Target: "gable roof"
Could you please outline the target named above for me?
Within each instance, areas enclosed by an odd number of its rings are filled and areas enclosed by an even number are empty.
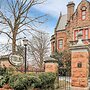
[[[67,23],[67,14],[60,16],[58,22],[56,26],[56,31],[63,30],[64,30]]]

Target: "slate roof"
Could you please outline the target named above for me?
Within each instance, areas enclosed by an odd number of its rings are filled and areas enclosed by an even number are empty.
[[[60,16],[56,27],[56,31],[63,30],[65,29],[65,25],[67,24],[67,14]]]

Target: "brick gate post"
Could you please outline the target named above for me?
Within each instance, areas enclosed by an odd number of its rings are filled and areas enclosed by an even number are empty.
[[[88,73],[89,69],[89,49],[87,45],[84,45],[83,41],[82,43],[82,39],[78,39],[78,43],[75,45],[74,45],[70,48],[71,52],[71,86],[78,87],[86,87],[84,88],[88,87],[88,77],[89,71]]]
[[[48,57],[46,61],[44,61],[45,63],[45,72],[51,72],[56,73],[55,88],[57,88],[59,87],[59,78],[58,65],[58,60],[54,59],[55,58]]]
[[[45,62],[44,60],[45,64],[45,72],[50,72],[57,73],[58,71],[58,61],[55,59],[50,57],[49,56]]]

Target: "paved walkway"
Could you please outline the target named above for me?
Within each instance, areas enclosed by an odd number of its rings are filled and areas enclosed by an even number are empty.
[[[90,90],[90,88],[89,87],[85,88],[73,87],[72,86],[70,90]]]
[[[90,88],[83,88],[75,87],[71,87],[67,89],[62,89],[60,88],[54,90],[90,90]]]

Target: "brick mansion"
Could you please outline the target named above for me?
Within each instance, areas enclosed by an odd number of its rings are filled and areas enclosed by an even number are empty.
[[[58,20],[57,24],[55,28],[54,33],[51,37],[51,48],[52,54],[54,53],[55,49],[59,52],[65,50],[67,50],[69,47],[71,42],[71,44],[76,44],[78,40],[78,36],[77,38],[78,33],[81,33],[82,35],[82,40],[84,44],[89,44],[90,36],[90,2],[86,0],[81,0],[81,1],[78,5],[75,11],[75,3],[72,1],[70,1],[67,5],[67,14],[64,15],[60,14],[60,16]]]

